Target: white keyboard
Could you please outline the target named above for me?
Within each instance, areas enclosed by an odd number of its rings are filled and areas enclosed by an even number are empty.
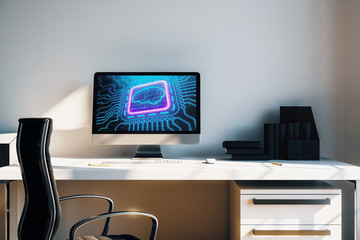
[[[156,163],[165,164],[182,164],[183,162],[183,160],[177,159],[159,159],[154,161],[156,161]],[[145,161],[147,160],[143,160],[141,161]]]

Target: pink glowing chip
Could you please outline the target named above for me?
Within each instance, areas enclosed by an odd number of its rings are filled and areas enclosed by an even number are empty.
[[[129,115],[144,114],[159,112],[165,111],[169,109],[171,105],[169,90],[168,83],[164,80],[138,85],[131,88],[130,91],[128,101],[127,112]]]

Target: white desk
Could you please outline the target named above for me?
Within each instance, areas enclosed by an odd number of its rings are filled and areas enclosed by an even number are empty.
[[[219,160],[214,164],[204,164],[205,159],[185,159],[181,164],[171,163],[137,163],[124,159],[120,164],[118,159],[82,159],[60,158],[52,158],[55,178],[58,180],[332,180],[353,181],[355,184],[355,237],[356,240],[360,240],[360,190],[360,167],[355,166],[338,161],[331,160],[309,161],[275,161],[282,164],[282,166],[271,164],[271,161],[223,161]],[[21,176],[19,168],[16,164],[6,167],[0,168],[0,180],[21,180]],[[118,161],[110,166],[88,166],[88,164],[98,164],[105,161]]]
[[[90,159],[68,158],[52,158],[55,178],[58,180],[350,180],[355,181],[360,180],[360,167],[333,160],[307,161],[289,161],[279,160],[274,162],[282,163],[282,166],[271,164],[272,161],[223,161],[219,160],[214,164],[204,164],[205,159],[200,158],[195,160],[185,159],[181,164],[171,163],[144,163],[144,159],[141,163],[127,159]],[[12,165],[6,167],[0,168],[0,180],[22,180],[18,165]],[[110,167],[104,166],[88,166],[88,164],[97,164],[112,161],[116,161]]]

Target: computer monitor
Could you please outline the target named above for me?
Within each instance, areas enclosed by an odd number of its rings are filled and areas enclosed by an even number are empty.
[[[200,137],[200,74],[196,72],[97,72],[94,76],[92,139],[94,144],[115,145],[137,145],[137,151],[134,158],[162,158],[162,154],[159,145],[187,144],[195,144],[199,143]]]

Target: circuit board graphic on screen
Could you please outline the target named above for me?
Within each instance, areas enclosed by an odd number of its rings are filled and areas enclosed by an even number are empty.
[[[200,133],[200,127],[199,110],[200,112],[199,80],[196,74],[176,74],[172,75],[158,74],[115,74],[101,74],[95,75],[94,92],[94,96],[93,133],[164,133]]]

